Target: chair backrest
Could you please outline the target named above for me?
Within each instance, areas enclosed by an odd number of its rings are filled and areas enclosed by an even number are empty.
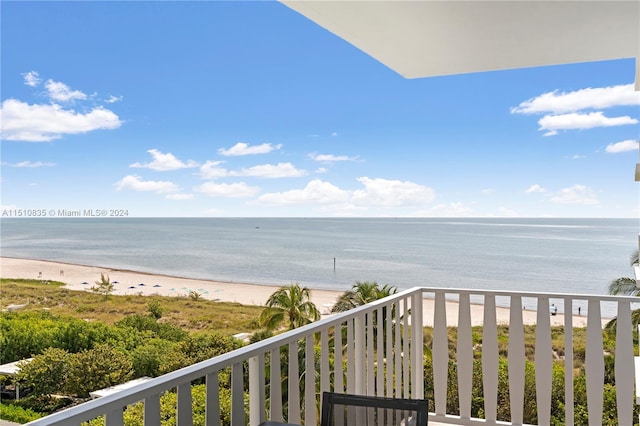
[[[411,399],[345,394],[324,391],[322,401],[321,426],[427,426],[428,418],[428,401],[423,399]]]

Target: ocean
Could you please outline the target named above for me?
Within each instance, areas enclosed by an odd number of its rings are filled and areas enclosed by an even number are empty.
[[[594,294],[606,294],[610,280],[633,274],[628,260],[638,244],[638,221],[634,219],[492,219],[296,218],[100,218],[15,219],[0,220],[0,255],[5,256],[49,260],[193,278],[275,285],[297,282],[308,287],[344,291],[358,281],[374,281],[404,289],[417,286]]]

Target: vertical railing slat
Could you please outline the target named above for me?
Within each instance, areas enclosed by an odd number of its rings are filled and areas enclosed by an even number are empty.
[[[536,393],[538,424],[550,424],[551,412],[552,370],[553,356],[551,339],[549,298],[545,296],[538,298],[538,307],[536,325],[535,363]]]
[[[412,336],[411,340],[412,346],[412,390],[411,397],[415,399],[424,399],[424,346],[423,323],[423,299],[422,290],[413,294],[412,305]]]
[[[192,426],[192,406],[191,383],[187,382],[189,383],[184,383],[177,386],[177,426]]]
[[[384,307],[380,305],[376,312],[376,353],[376,395],[380,396],[384,396],[384,369],[385,371],[384,364],[384,328],[385,326],[383,313]]]
[[[282,391],[282,380],[280,356],[280,347],[270,350],[270,364],[269,393],[270,396],[269,401],[269,406],[270,420],[283,422]]]
[[[106,414],[105,425],[106,426],[124,426],[123,409],[116,409],[111,411]]]
[[[495,295],[486,293],[484,301],[483,332],[482,355],[483,386],[485,413],[485,419],[489,422],[495,423],[497,415],[497,398],[498,376],[498,352],[497,331],[496,310]]]
[[[402,372],[401,367],[402,358],[401,349],[401,325],[402,307],[400,301],[397,301],[396,306],[396,313],[394,325],[394,332],[395,336],[393,357],[394,363],[394,376],[395,380],[393,390],[393,396],[398,397],[402,397],[401,380],[401,376]]]
[[[160,394],[155,394],[148,397],[144,399],[144,408],[143,423],[146,425],[155,425],[160,424],[161,415],[160,406]]]
[[[243,373],[243,363],[236,363],[232,365],[231,378],[231,426],[245,426],[244,394]]]
[[[448,343],[446,313],[446,304],[444,291],[435,293],[433,343],[432,349],[434,386],[435,411],[437,415],[446,415],[447,391],[448,363]]]
[[[471,415],[472,383],[473,373],[473,351],[471,321],[470,304],[470,297],[468,293],[461,293],[459,300],[458,323],[457,350],[458,388],[459,389],[460,415],[463,420],[468,420]]]
[[[328,329],[322,329],[320,336],[320,344],[321,348],[320,359],[320,396],[324,392],[330,391],[330,369],[329,346]]]
[[[288,414],[287,421],[290,423],[300,423],[301,416],[300,409],[300,388],[299,377],[298,344],[297,340],[289,343],[288,348]]]
[[[573,336],[573,301],[571,297],[566,297],[564,300],[565,311],[564,326],[564,342],[565,362],[564,364],[565,372],[572,372],[574,367]],[[568,426],[573,426],[574,422],[574,387],[573,374],[565,374],[564,385],[565,383],[565,424]]]
[[[634,375],[630,373],[634,371],[634,357],[633,339],[632,335],[633,331],[632,326],[630,304],[628,301],[618,303],[616,332],[615,377],[618,420],[618,424],[623,425],[629,425],[633,424]]]
[[[397,304],[394,302],[388,306],[388,310],[385,322],[386,337],[385,339],[386,348],[385,352],[386,364],[386,397],[393,397],[393,391],[394,385],[393,381],[394,375],[394,361],[393,338],[394,334],[393,329],[394,325],[393,323],[398,311]]]
[[[205,383],[206,389],[205,421],[205,425],[220,426],[221,419],[221,415],[219,393],[219,384],[218,371],[207,374]],[[149,424],[160,424],[159,417],[157,421]],[[145,407],[146,409],[146,402]]]
[[[308,335],[305,340],[305,417],[305,424],[314,425],[317,423],[316,403],[316,371],[315,362],[314,339],[314,335]]]
[[[604,380],[604,365],[603,344],[602,327],[600,309],[600,301],[596,299],[590,299],[588,303],[587,338],[586,346],[585,363],[586,384],[587,392],[587,404],[590,426],[595,426],[602,425],[603,392]]]
[[[525,356],[524,335],[522,311],[522,298],[519,296],[511,296],[509,328],[508,361],[509,388],[511,415],[511,422],[518,425],[523,423],[524,411],[524,392],[525,370]]]
[[[264,354],[259,354],[261,355],[249,359],[249,393],[251,396],[249,404],[250,424],[261,424],[265,419],[265,402],[264,379],[265,375],[264,368]]]
[[[403,355],[402,359],[403,363],[402,375],[403,387],[403,395],[406,399],[410,397],[409,392],[409,379],[410,373],[409,368],[410,352],[409,345],[410,341],[409,336],[410,310],[409,303],[409,299],[408,297],[404,299],[404,311],[402,323],[403,325],[402,330],[403,328]]]
[[[347,349],[347,381],[346,386],[347,392],[352,394],[357,392],[356,383],[355,348],[356,343],[355,340],[354,320],[349,320],[351,321],[347,321],[347,341],[346,345]]]
[[[343,393],[345,389],[344,384],[344,357],[343,352],[342,331],[345,324],[341,323],[336,325],[334,329],[334,336],[335,341],[334,350],[334,391],[339,393]]]
[[[356,317],[354,323],[354,340],[352,344],[354,348],[355,365],[355,394],[366,394],[366,346],[366,334],[365,330],[366,328],[365,324],[366,324],[365,314],[361,314]]]
[[[366,375],[367,379],[366,384],[366,395],[375,395],[375,371],[374,364],[375,366],[374,349],[374,319],[375,311],[370,311],[366,317],[366,336],[367,334],[366,343]]]

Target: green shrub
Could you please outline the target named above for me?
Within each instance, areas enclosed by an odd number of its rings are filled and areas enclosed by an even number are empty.
[[[161,339],[153,339],[148,342],[135,348],[130,352],[130,356],[132,363],[135,377],[149,376],[150,377],[157,377],[163,373],[161,367],[165,364],[165,360],[174,349],[176,343]]]
[[[35,420],[39,418],[43,417],[43,415],[35,412],[31,409],[27,409],[11,404],[4,404],[0,404],[0,419],[22,424]]]
[[[24,362],[20,364],[21,370],[16,376],[16,380],[32,388],[34,395],[49,395],[60,392],[63,388],[69,371],[69,353],[63,349],[53,348],[48,348],[40,355],[34,357],[31,362]]]
[[[70,356],[69,368],[69,372],[66,384],[66,389],[70,394],[82,397],[88,397],[90,392],[96,390],[126,382],[133,376],[132,363],[127,355],[107,345],[101,344],[94,348]]]
[[[172,325],[164,323],[159,323],[154,317],[138,314],[130,315],[117,322],[116,325],[121,328],[132,328],[139,331],[149,331],[156,335],[155,337],[172,341],[181,341],[187,337],[188,333]]]

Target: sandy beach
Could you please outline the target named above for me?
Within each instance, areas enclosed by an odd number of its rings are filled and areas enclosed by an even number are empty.
[[[114,294],[130,294],[176,296],[186,296],[192,291],[198,292],[205,299],[227,302],[236,302],[242,304],[264,306],[269,296],[280,287],[247,283],[229,282],[185,278],[131,271],[48,261],[0,257],[0,277],[7,278],[40,279],[64,282],[69,290],[89,291],[103,272],[115,285]],[[331,290],[311,289],[311,299],[324,316],[328,314],[331,306],[342,292]],[[447,324],[453,326],[457,325],[457,301],[447,301]],[[472,325],[481,325],[483,321],[483,305],[473,304],[471,308]],[[424,299],[424,326],[431,326],[434,301],[430,299]],[[496,314],[498,323],[509,323],[509,308],[497,307]],[[535,324],[537,312],[532,310],[523,310],[523,324]],[[577,327],[585,327],[587,317],[574,315],[573,324]],[[551,325],[564,325],[564,315],[560,313],[551,317]]]

